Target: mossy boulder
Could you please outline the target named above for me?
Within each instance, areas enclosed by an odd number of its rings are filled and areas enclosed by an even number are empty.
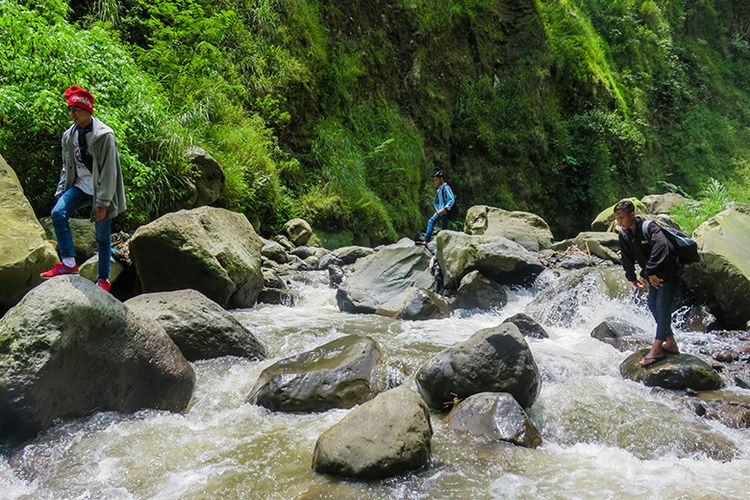
[[[283,246],[276,241],[268,240],[263,240],[263,245],[261,249],[261,255],[270,260],[279,264],[285,264],[290,260],[289,256]]]
[[[429,360],[416,374],[416,378],[420,392],[429,406],[436,411],[448,411],[455,398],[460,400],[481,392],[508,392],[525,408],[530,407],[539,395],[541,384],[541,376],[528,345],[515,324],[503,324],[499,326],[478,331],[468,339],[442,351]]]
[[[537,448],[542,442],[541,434],[525,412],[512,395],[505,393],[484,392],[475,394],[460,402],[449,414],[449,427],[455,430],[461,431],[493,441],[505,441],[522,447]]]
[[[592,221],[591,226],[592,231],[600,232],[604,232],[608,231],[611,225],[615,220],[614,208],[615,204],[605,209],[597,215],[597,217]],[[649,212],[645,204],[637,198],[627,198],[632,201],[638,214],[645,214]]]
[[[284,233],[295,246],[305,245],[309,241],[313,234],[312,229],[309,223],[303,219],[299,218],[295,218],[288,221],[283,227]]]
[[[96,282],[98,277],[98,255],[95,254],[79,266],[79,274],[92,282]],[[110,259],[110,274],[109,279],[112,284],[114,284],[126,268],[122,263],[112,257]]]
[[[97,253],[97,246],[95,228],[95,223],[87,219],[70,217],[69,224],[73,239],[74,247],[76,254],[76,260],[80,263],[86,261]],[[44,229],[47,239],[52,241],[56,241],[56,237],[53,225],[50,217],[42,217],[40,222]]]
[[[131,309],[158,322],[189,361],[228,356],[235,356],[261,360],[265,358],[266,352],[265,347],[227,311],[198,291],[192,290],[175,291],[143,294],[128,300],[125,304]]]
[[[532,213],[520,211],[508,211],[498,208],[482,205],[477,205],[470,208],[467,212],[464,225],[464,233],[476,235],[488,235],[504,237],[521,245],[531,251],[538,251],[549,248],[552,242],[553,236],[548,224],[540,217]]]
[[[596,326],[590,333],[591,337],[611,345],[621,351],[636,349],[647,347],[653,342],[653,335],[649,335],[646,331],[622,320],[615,318],[608,318]]]
[[[279,361],[263,370],[250,395],[250,402],[276,411],[295,412],[305,412],[326,411],[333,408],[348,408],[365,402],[371,399],[383,389],[382,351],[373,340],[364,336],[350,335],[332,341],[316,348]]]
[[[667,214],[675,207],[685,204],[688,200],[678,193],[673,193],[668,193],[647,195],[642,198],[642,202],[645,208],[645,213],[657,215],[660,214]]]
[[[428,410],[420,396],[406,386],[401,386],[379,395],[374,399],[353,410],[339,422],[324,432],[316,442],[313,457],[313,467],[315,472],[356,479],[381,479],[416,470],[428,463],[431,456],[431,439],[433,433]]]
[[[186,155],[188,162],[192,165],[195,176],[194,182],[195,194],[192,205],[194,207],[198,207],[211,204],[220,198],[225,186],[225,174],[223,169],[219,162],[205,150],[199,147],[193,146],[187,150]]]
[[[639,362],[649,351],[649,349],[643,349],[627,357],[620,365],[620,372],[623,377],[643,384],[647,386],[656,386],[668,389],[679,390],[690,389],[699,391],[720,389],[723,384],[719,375],[709,364],[694,356],[686,354],[672,355],[666,355],[664,359],[646,367],[640,366]]]
[[[726,328],[746,328],[750,319],[750,246],[750,205],[736,204],[705,222],[694,231],[693,236],[698,244],[701,261],[686,267],[682,275],[682,279],[696,296],[707,302]]]
[[[12,439],[31,437],[50,426],[55,419],[83,417],[96,410],[130,412],[146,408],[182,411],[190,400],[195,382],[193,369],[158,323],[133,311],[86,279],[76,275],[60,277],[47,281],[30,292],[0,320],[0,437]]]
[[[42,281],[38,275],[52,267],[59,261],[54,247],[47,239],[44,230],[37,219],[31,206],[25,196],[20,183],[14,171],[0,155],[0,230],[0,314],[17,303],[24,294]]]
[[[506,238],[489,235],[470,235],[454,231],[444,230],[437,235],[437,256],[443,276],[443,281],[446,288],[457,288],[465,275],[476,270],[486,277],[502,284],[528,284],[545,268],[535,255],[521,245]]]
[[[524,313],[518,313],[503,321],[503,323],[511,323],[516,326],[524,337],[542,339],[549,338],[549,336],[545,329],[535,320],[526,314]]]
[[[245,216],[224,209],[209,207],[202,207],[168,214],[138,229],[129,243],[131,257],[136,267],[144,292],[172,291],[186,289],[196,289],[223,307],[251,307],[255,302],[262,288],[261,256],[262,242]]]
[[[399,319],[412,320],[422,320],[443,318],[449,316],[450,312],[450,307],[446,299],[434,292],[421,288],[413,287],[409,287],[382,305],[376,310],[376,314]]]

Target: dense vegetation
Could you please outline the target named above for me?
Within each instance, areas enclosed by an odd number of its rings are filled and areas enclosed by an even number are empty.
[[[218,204],[243,212],[267,235],[292,216],[306,216],[328,241],[374,243],[416,233],[431,207],[431,170],[446,170],[464,208],[477,203],[534,211],[546,217],[559,237],[581,230],[601,208],[624,196],[676,190],[715,201],[718,185],[726,199],[749,200],[750,152],[750,4],[725,0],[405,0],[353,2],[322,0],[0,0],[0,152],[17,170],[38,213],[48,212],[59,165],[59,136],[68,122],[61,93],[71,83],[89,87],[97,98],[97,114],[117,132],[132,208],[120,223],[131,227],[187,203],[193,173],[183,154],[194,143],[210,151],[227,170],[227,189]],[[708,200],[702,208],[677,215],[692,224],[716,208]]]

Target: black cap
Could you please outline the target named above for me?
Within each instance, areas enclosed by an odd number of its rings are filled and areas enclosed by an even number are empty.
[[[444,178],[444,175],[442,171],[440,170],[436,170],[433,175],[433,179],[435,177],[442,178],[440,179]]]

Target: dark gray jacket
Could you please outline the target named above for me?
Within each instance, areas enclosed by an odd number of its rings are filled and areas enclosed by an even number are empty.
[[[676,259],[674,247],[657,223],[652,222],[648,224],[648,235],[644,235],[642,229],[644,218],[636,217],[636,231],[634,235],[624,228],[619,234],[619,242],[621,250],[622,262],[628,281],[636,281],[635,265],[636,261],[641,269],[641,276],[647,279],[649,275],[656,275],[663,280],[671,280],[676,278],[680,269]]]

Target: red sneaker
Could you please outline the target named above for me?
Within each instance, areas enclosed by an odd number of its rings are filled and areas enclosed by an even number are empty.
[[[98,279],[96,284],[103,290],[108,293],[110,292],[111,282],[107,279]]]
[[[67,266],[62,263],[58,263],[51,269],[47,271],[40,274],[43,279],[48,279],[63,275],[74,274],[78,273],[78,265],[71,267]]]

